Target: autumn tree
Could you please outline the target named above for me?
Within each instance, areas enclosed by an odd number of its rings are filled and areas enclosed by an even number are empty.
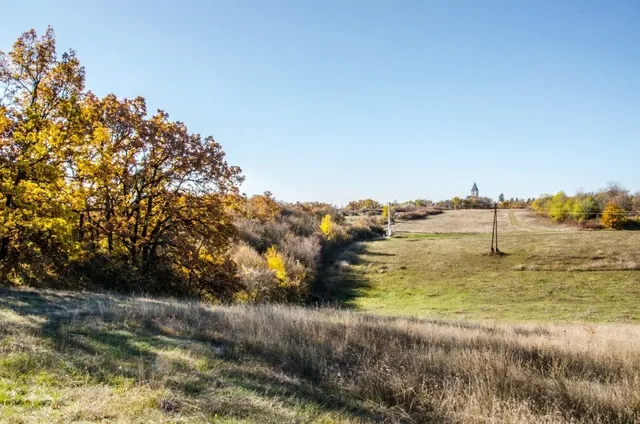
[[[40,39],[33,29],[21,35],[9,53],[0,52],[0,90],[3,94],[0,100],[0,245],[0,265],[14,264],[24,258],[30,258],[32,263],[46,264],[49,259],[69,256],[75,249],[73,237],[74,208],[77,200],[66,184],[69,173],[68,164],[77,146],[83,142],[79,107],[84,87],[84,71],[73,50],[57,55],[54,31],[50,27]]]
[[[326,238],[330,240],[333,238],[334,234],[334,225],[332,220],[331,215],[327,214],[323,218],[319,227],[321,232]]]
[[[256,219],[263,222],[270,221],[276,218],[281,212],[282,208],[274,198],[271,192],[267,191],[262,195],[255,195],[248,199],[246,210],[247,216],[252,219]]]
[[[610,228],[617,229],[621,226],[624,221],[623,210],[618,206],[614,203],[608,203],[604,209],[601,220],[602,225],[606,228]]]
[[[350,201],[345,208],[345,209],[354,211],[365,210],[377,209],[381,208],[381,204],[373,199],[363,199],[355,201]]]
[[[271,246],[266,250],[265,256],[268,268],[273,271],[278,281],[281,285],[285,285],[288,279],[288,277],[285,262],[282,255],[278,252],[275,246]]]
[[[412,202],[416,207],[426,207],[433,206],[434,202],[430,200],[424,199],[417,199]]]
[[[593,196],[587,196],[582,199],[576,199],[574,202],[572,212],[572,216],[575,221],[580,222],[588,221],[588,220],[596,218],[600,211],[598,203]]]
[[[555,221],[560,222],[566,219],[573,208],[572,200],[562,191],[560,191],[553,196],[551,200],[548,213],[551,218]]]
[[[212,138],[190,133],[183,123],[170,120],[168,114],[160,110],[149,117],[144,98],[121,99],[111,94],[102,99],[84,91],[84,71],[73,51],[57,56],[53,30],[49,28],[40,39],[33,30],[22,34],[9,54],[0,52],[0,204],[0,264],[3,277],[12,279],[17,268],[30,278],[50,277],[56,269],[72,269],[75,276],[96,280],[115,289],[129,289],[230,298],[233,290],[234,268],[226,252],[235,233],[229,212],[239,197],[238,186],[242,179],[240,169],[227,163],[221,146]],[[33,268],[34,264],[42,264],[37,273]],[[124,288],[120,283],[128,278]]]
[[[463,199],[460,198],[456,196],[457,197],[452,198],[452,205],[454,209],[458,209],[462,204],[463,203]]]
[[[78,239],[89,246],[90,251],[120,258],[129,266],[143,274],[169,266],[171,271],[200,292],[214,283],[204,284],[203,280],[217,274],[214,270],[226,267],[223,257],[233,234],[233,226],[225,202],[237,193],[237,185],[241,180],[239,168],[227,165],[221,146],[211,138],[189,133],[184,123],[170,121],[166,112],[160,111],[148,118],[144,99],[118,99],[112,94],[100,100],[88,95],[85,113],[91,123],[90,143],[78,161],[77,183],[79,191],[85,192],[85,203],[78,219]]]

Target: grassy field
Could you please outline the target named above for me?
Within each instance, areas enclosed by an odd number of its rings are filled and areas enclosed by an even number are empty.
[[[640,327],[622,324],[545,326],[480,324],[374,316],[346,311],[276,306],[215,307],[174,301],[46,291],[1,290],[0,295],[0,420],[4,423],[60,423],[83,422],[141,423],[235,422],[252,423],[443,423],[511,422],[516,423],[632,423],[640,419]]]
[[[423,220],[406,221],[396,223],[393,228],[395,232],[425,233],[429,234],[438,233],[491,233],[493,222],[494,210],[456,210],[454,211],[446,211],[442,214],[433,216]],[[576,227],[554,223],[549,220],[539,217],[527,210],[498,210],[498,224],[501,233],[526,232],[557,232],[576,231]]]
[[[475,231],[471,233],[456,232],[437,234],[405,233],[388,240],[380,240],[359,246],[359,251],[346,252],[338,271],[330,281],[330,290],[342,301],[360,310],[382,314],[395,314],[509,321],[594,321],[627,322],[640,321],[640,232],[617,232],[613,231],[583,232],[561,227],[555,231],[533,231],[546,224],[524,211],[502,211],[501,221],[508,229],[500,233],[499,240],[503,256],[489,256],[491,235],[486,233],[485,223],[479,217],[487,211],[455,211],[414,223],[412,228],[432,228]]]

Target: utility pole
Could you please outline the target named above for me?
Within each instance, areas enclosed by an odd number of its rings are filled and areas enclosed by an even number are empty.
[[[497,203],[495,203],[494,206],[494,215],[492,231],[491,253],[500,254],[500,252],[498,246],[498,230],[497,209]],[[495,250],[494,247],[494,240],[495,242]]]
[[[389,239],[392,235],[391,224],[391,204],[389,201],[387,204],[388,226],[387,229],[387,236]]]
[[[493,253],[496,251],[493,249],[493,245],[496,235],[496,213],[494,208],[493,215],[493,222],[491,225],[491,253]]]

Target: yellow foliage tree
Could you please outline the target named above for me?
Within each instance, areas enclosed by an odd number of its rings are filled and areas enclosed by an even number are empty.
[[[601,222],[604,227],[609,228],[619,228],[624,221],[623,210],[616,205],[612,203],[608,203],[605,208],[603,212]]]
[[[69,165],[75,149],[83,142],[79,102],[83,94],[84,84],[84,72],[73,50],[66,52],[59,57],[56,52],[54,32],[50,27],[40,39],[34,30],[24,33],[15,43],[11,52],[0,52],[0,92],[3,92],[0,125],[0,264],[18,263],[25,259],[34,259],[37,263],[53,258],[63,260],[77,247],[73,240],[74,202],[73,193],[66,189],[66,180],[70,178]]]
[[[50,27],[41,38],[32,30],[24,33],[8,53],[0,52],[0,212],[0,280],[41,279],[68,268],[71,264],[94,283],[119,289],[132,282],[140,289],[162,292],[196,293],[203,297],[231,298],[235,271],[227,256],[235,230],[229,210],[239,195],[238,184],[242,181],[241,170],[227,163],[221,146],[212,138],[190,133],[184,123],[172,121],[164,110],[148,116],[144,98],[122,99],[110,94],[101,99],[84,89],[84,70],[73,51],[57,55],[54,31]]]
[[[277,251],[275,246],[270,246],[267,250],[265,254],[266,259],[268,268],[274,271],[277,278],[281,285],[287,284],[288,277],[284,260],[281,254]]]
[[[319,227],[323,235],[328,239],[332,239],[334,235],[333,222],[330,214],[326,214],[323,218]]]

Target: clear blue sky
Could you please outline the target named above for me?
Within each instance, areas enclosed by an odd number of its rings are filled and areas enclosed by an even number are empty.
[[[633,191],[640,188],[640,1],[462,1],[244,0],[210,1],[32,1],[27,3],[5,0],[1,4],[0,49],[6,51],[21,32],[34,27],[41,33],[50,24],[56,29],[59,50],[76,49],[87,71],[87,87],[99,95],[145,96],[151,109],[161,108],[196,132],[214,136],[223,146],[231,163],[241,166],[247,178],[242,190],[249,194],[270,190],[281,200],[318,200],[342,204],[353,199],[370,197],[383,201],[421,198],[438,199],[467,195],[475,180],[484,196],[527,197],[560,190],[596,189],[616,180]]]

